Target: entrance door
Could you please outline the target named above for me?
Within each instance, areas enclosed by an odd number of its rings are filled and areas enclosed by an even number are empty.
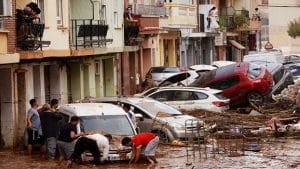
[[[12,122],[11,119],[13,119],[12,101],[12,86],[11,69],[7,68],[4,69],[0,69],[1,80],[0,81],[0,127],[0,148],[1,148],[6,144],[8,144],[4,142],[7,141],[12,134],[12,131],[8,130],[3,130],[9,126],[11,127],[13,125],[9,123],[4,123],[4,121]]]
[[[109,58],[111,59],[104,59],[103,62],[103,69],[104,79],[103,77],[104,83],[104,96],[113,96],[115,95],[114,74],[114,69],[113,58]]]
[[[26,127],[25,118],[26,120],[26,85],[25,76],[25,72],[20,72],[18,73],[17,74],[17,95],[18,107],[17,122],[16,120],[17,126],[17,145],[16,143],[17,148],[22,148],[24,141],[24,131]]]

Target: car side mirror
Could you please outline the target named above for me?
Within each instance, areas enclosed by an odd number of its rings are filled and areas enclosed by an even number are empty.
[[[135,117],[141,121],[144,121],[144,118],[142,114],[135,114]]]

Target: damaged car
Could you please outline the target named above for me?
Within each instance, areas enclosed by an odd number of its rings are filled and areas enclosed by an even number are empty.
[[[286,68],[285,68],[283,64],[279,63],[270,62],[262,61],[251,61],[251,63],[252,63],[266,67],[267,70],[272,74],[273,84],[272,90],[269,95],[275,94],[275,95],[280,93],[283,89],[287,88],[289,85],[294,84],[294,81],[292,72]]]
[[[102,103],[78,103],[74,104],[67,104],[60,107],[59,110],[60,114],[63,116],[63,120],[59,123],[63,125],[69,122],[72,116],[80,116],[80,122],[77,127],[77,133],[85,132],[83,133],[94,132],[107,133],[113,136],[112,142],[110,144],[110,148],[109,152],[108,161],[113,161],[126,160],[130,159],[131,155],[131,148],[121,146],[121,139],[125,136],[132,136],[136,134],[136,131],[134,126],[127,114],[123,109],[117,106],[112,104]],[[81,156],[83,161],[87,161],[93,159],[92,154],[89,153],[85,153]]]
[[[244,105],[251,102],[262,102],[265,96],[267,96],[272,90],[272,76],[270,72],[264,67],[253,63],[242,62],[240,63],[232,64],[225,66],[219,68],[208,72],[202,75],[197,77],[190,83],[186,86],[193,87],[198,87],[203,88],[208,87],[214,89],[221,90],[224,96],[230,99],[230,106],[233,107],[237,106]],[[166,80],[162,82],[159,86],[173,86],[171,85],[185,80],[185,77],[191,77],[180,73],[182,74],[175,75]]]
[[[134,95],[136,96],[149,97],[167,104],[176,108],[176,109],[189,111],[198,110],[204,110],[216,112],[221,112],[225,111],[229,109],[229,98],[224,97],[221,90],[212,89],[208,88],[188,87],[159,87],[150,89],[140,94]]]
[[[178,140],[185,141],[189,137],[201,137],[205,134],[203,133],[200,134],[196,132],[200,129],[204,129],[204,121],[189,115],[185,115],[176,109],[168,105],[155,100],[150,98],[124,97],[106,97],[102,98],[96,99],[92,102],[101,102],[117,104],[122,105],[129,105],[134,113],[137,120],[137,124],[139,132],[156,132],[160,136],[161,140],[168,142],[172,142],[174,140]]]
[[[230,99],[230,106],[244,105],[250,102],[263,102],[264,96],[268,95],[272,88],[272,75],[268,72],[266,68],[256,64],[242,62],[240,63],[233,64],[226,66],[222,67],[218,69],[211,71],[195,80],[190,86],[195,87],[209,87],[215,89],[222,90],[224,96]]]

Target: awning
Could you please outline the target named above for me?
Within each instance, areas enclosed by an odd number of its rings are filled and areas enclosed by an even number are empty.
[[[245,47],[236,41],[234,40],[229,40],[229,41],[232,45],[240,50],[242,50],[247,49]]]

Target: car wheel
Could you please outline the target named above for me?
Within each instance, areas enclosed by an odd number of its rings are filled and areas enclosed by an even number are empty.
[[[256,92],[250,92],[247,96],[247,101],[250,105],[251,101],[253,103],[259,104],[262,104],[263,101],[263,97],[260,93]]]
[[[165,142],[163,143],[168,143],[170,140],[168,136],[165,132],[161,131],[159,131],[158,134],[160,141]]]

